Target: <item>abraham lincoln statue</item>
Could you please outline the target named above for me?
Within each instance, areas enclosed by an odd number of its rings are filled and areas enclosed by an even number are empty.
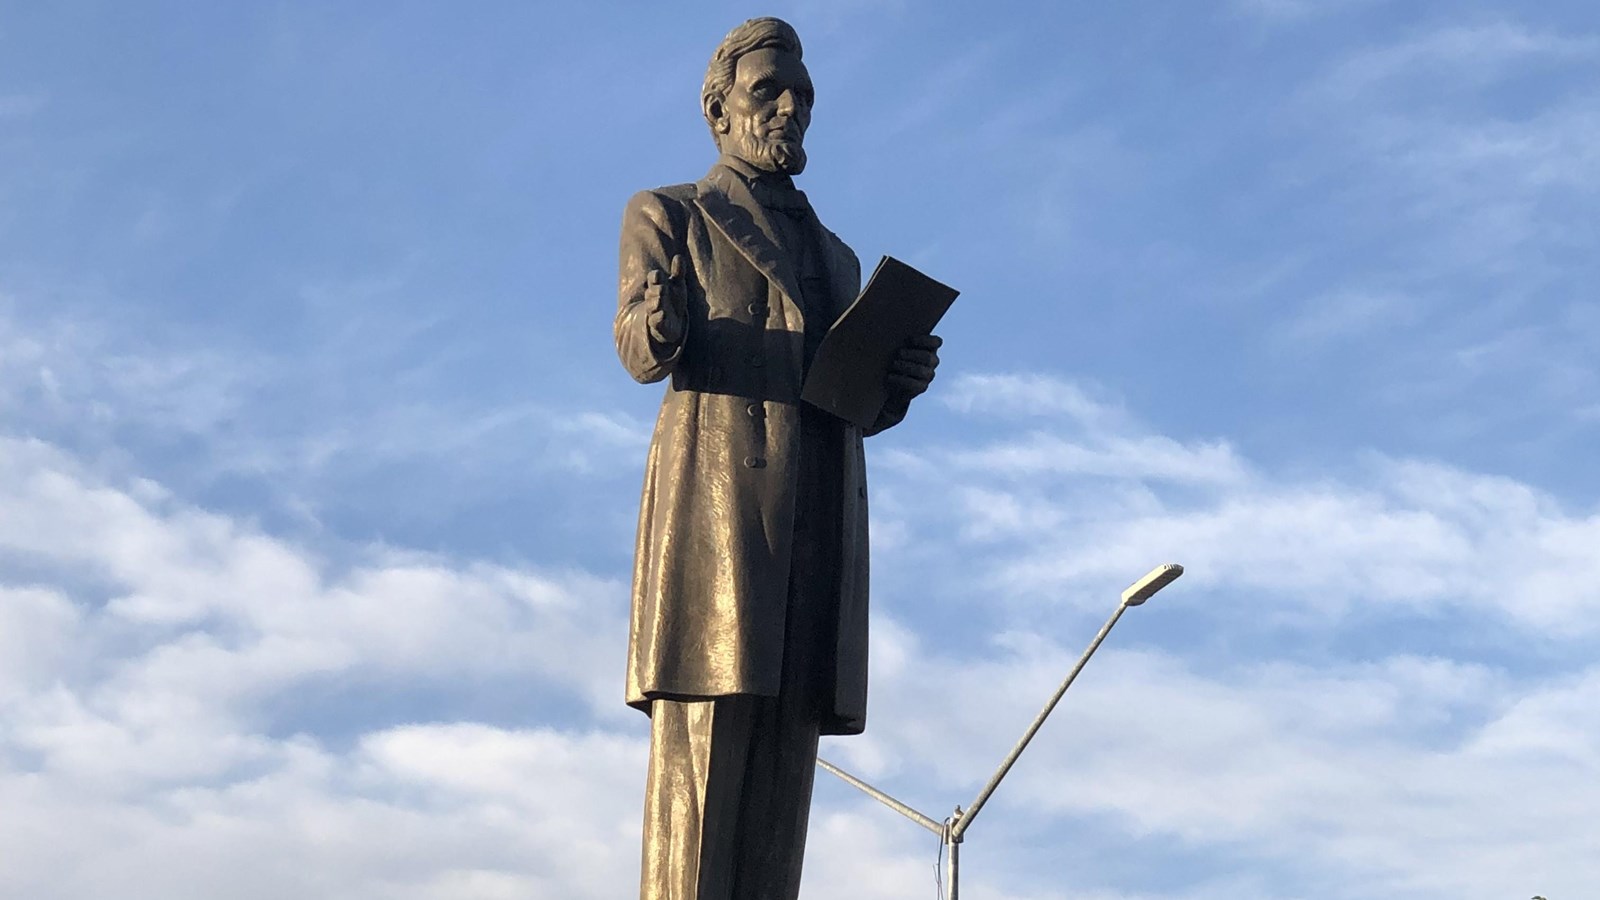
[[[863,437],[897,424],[933,378],[940,340],[916,337],[899,351],[885,378],[890,397],[874,425],[865,430],[801,401],[801,387],[820,339],[859,292],[859,262],[847,245],[825,228],[790,178],[805,169],[804,139],[813,106],[813,87],[794,28],[776,18],[759,18],[735,27],[715,50],[702,85],[702,109],[721,156],[699,182],[640,192],[627,203],[622,229],[616,347],[623,366],[640,383],[669,379],[646,464],[633,578],[626,701],[651,717],[651,750],[646,794],[641,895],[644,900],[792,900],[798,895],[819,734],[860,734],[865,724],[868,615],[868,529]]]

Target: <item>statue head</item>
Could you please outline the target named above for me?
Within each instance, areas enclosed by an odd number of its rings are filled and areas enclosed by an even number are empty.
[[[790,25],[774,17],[751,19],[733,29],[718,46],[708,66],[702,89],[702,110],[718,148],[762,170],[789,175],[799,174],[807,163],[802,141],[809,122],[815,92],[803,61],[799,37]]]

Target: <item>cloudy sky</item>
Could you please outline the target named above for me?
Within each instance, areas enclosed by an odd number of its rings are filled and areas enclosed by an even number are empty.
[[[958,288],[939,379],[903,426],[869,441],[874,553],[873,701],[867,735],[829,742],[825,753],[937,817],[970,798],[1134,578],[1168,560],[1189,574],[1126,617],[971,833],[963,861],[970,898],[1592,898],[1600,885],[1600,139],[1600,13],[1591,2],[1316,0],[922,3],[888,0],[661,3],[104,3],[0,4],[0,897],[72,900],[614,898],[634,893],[647,720],[621,704],[628,573],[643,459],[660,387],[633,384],[612,351],[617,225],[632,191],[700,177],[715,156],[697,108],[701,72],[720,35],[749,15],[780,14],[798,26],[819,92],[804,186],[824,220],[868,261],[893,253]],[[931,897],[937,843],[910,823],[824,778],[813,818],[808,897]]]

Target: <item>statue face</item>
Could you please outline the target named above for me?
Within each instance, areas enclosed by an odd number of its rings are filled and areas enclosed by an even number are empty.
[[[722,149],[764,171],[793,175],[802,172],[807,162],[802,142],[809,123],[814,94],[813,86],[806,68],[799,58],[783,50],[768,48],[745,54],[737,59],[733,86],[725,98],[716,123],[724,135]]]

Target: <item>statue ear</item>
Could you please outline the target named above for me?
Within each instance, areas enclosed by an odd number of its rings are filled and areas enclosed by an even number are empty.
[[[708,94],[703,99],[703,114],[715,133],[720,134],[725,134],[729,132],[730,126],[727,116],[723,97],[719,94]]]

